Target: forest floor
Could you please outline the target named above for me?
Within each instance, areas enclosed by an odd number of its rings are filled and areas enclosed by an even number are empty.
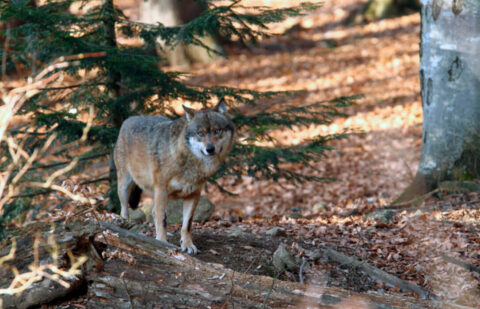
[[[236,271],[273,276],[272,255],[280,243],[286,243],[289,251],[300,261],[302,257],[310,258],[318,247],[334,249],[420,286],[439,297],[462,305],[476,307],[480,306],[479,274],[448,261],[445,256],[453,257],[472,265],[480,266],[479,194],[440,191],[403,208],[389,209],[389,205],[413,179],[420,156],[422,128],[422,111],[418,73],[420,18],[419,13],[358,25],[347,25],[346,21],[366,0],[325,1],[324,6],[311,14],[276,25],[272,30],[279,31],[290,29],[286,35],[265,40],[249,49],[238,46],[225,47],[228,58],[207,64],[195,64],[190,69],[189,83],[211,86],[221,85],[259,90],[307,90],[305,95],[291,98],[293,104],[327,100],[361,93],[364,97],[346,111],[347,117],[335,119],[329,126],[299,127],[288,133],[279,130],[273,134],[284,144],[297,143],[320,134],[338,133],[350,128],[362,133],[331,143],[335,148],[321,161],[312,163],[315,169],[290,166],[305,173],[321,173],[320,176],[337,178],[335,182],[291,184],[282,180],[277,182],[230,178],[221,179],[220,184],[237,196],[221,194],[215,186],[208,186],[206,195],[216,204],[215,213],[210,221],[194,224],[193,238],[199,250],[198,259],[221,264]],[[417,296],[411,292],[402,291],[397,287],[368,276],[357,269],[347,266],[339,267],[323,259],[310,259],[304,270],[284,271],[279,279],[297,281],[301,274],[306,282],[320,286],[336,286],[360,292],[366,291]],[[51,218],[70,217],[79,210],[67,207],[54,212]],[[178,244],[180,225],[169,227],[172,242]],[[98,194],[105,188],[86,185],[75,189]],[[276,237],[265,233],[275,226],[284,230]],[[90,211],[74,217],[92,218]],[[150,224],[145,234],[152,236],[154,227]],[[81,297],[76,303],[82,305]]]

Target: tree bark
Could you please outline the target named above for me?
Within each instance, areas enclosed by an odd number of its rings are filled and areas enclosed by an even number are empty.
[[[140,9],[140,21],[147,23],[154,24],[161,23],[165,26],[177,26],[188,22],[199,16],[204,9],[197,0],[149,0],[142,1]],[[167,57],[171,65],[187,65],[191,62],[208,62],[217,59],[218,55],[209,52],[202,47],[193,45],[187,45],[180,43],[174,47],[166,46],[159,39],[157,47],[157,52],[160,56]],[[202,43],[211,48],[220,52],[221,48],[214,37],[210,36],[206,36],[201,38]]]
[[[457,307],[453,304],[371,292],[362,294],[333,287],[317,286],[279,280],[269,277],[237,272],[219,264],[207,263],[189,255],[180,252],[177,246],[170,244],[101,222],[97,224],[78,221],[70,224],[63,223],[56,226],[54,231],[49,223],[38,223],[26,226],[14,232],[17,238],[17,251],[14,260],[7,262],[23,273],[29,269],[29,265],[35,258],[33,247],[33,235],[38,234],[43,241],[52,234],[59,249],[59,267],[68,267],[68,252],[72,252],[75,256],[88,255],[88,260],[83,266],[83,273],[67,290],[44,279],[19,295],[0,295],[0,308],[16,308],[28,299],[28,306],[38,306],[53,301],[58,297],[67,297],[77,289],[84,289],[78,293],[84,298],[82,304],[89,308],[127,308],[186,307],[205,308],[209,306],[219,308],[302,308],[308,306],[318,308],[343,308],[342,302],[346,301],[355,308],[368,306],[372,308],[434,308]],[[0,267],[0,288],[8,286],[13,278],[12,272],[5,268]],[[37,252],[39,261],[51,262],[49,246],[41,243]],[[0,247],[0,256],[6,256],[11,248],[8,242],[3,242]],[[118,254],[114,257],[102,258],[105,253]]]
[[[420,74],[423,117],[422,150],[419,167],[414,181],[395,202],[407,201],[436,188],[443,180],[466,180],[478,178],[480,174],[480,35],[480,1],[470,0],[422,0],[421,18],[422,17]]]
[[[406,12],[408,10],[418,10],[420,7],[420,0],[369,0],[365,5],[363,12],[363,19],[368,20],[374,20],[384,18],[394,17]]]

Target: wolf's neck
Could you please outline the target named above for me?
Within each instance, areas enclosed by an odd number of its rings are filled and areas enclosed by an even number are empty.
[[[218,170],[221,165],[221,161],[219,157],[215,156],[209,157],[203,155],[199,156],[195,154],[183,143],[179,143],[178,145],[177,151],[181,154],[178,158],[178,167],[185,173],[198,175],[199,178],[207,178],[214,174]]]

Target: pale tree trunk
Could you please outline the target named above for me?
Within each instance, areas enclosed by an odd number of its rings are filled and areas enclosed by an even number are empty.
[[[369,0],[365,7],[364,18],[367,20],[373,20],[383,18],[387,18],[399,15],[403,13],[408,9],[413,10],[419,9],[420,5],[420,0]]]
[[[147,0],[141,2],[140,13],[140,21],[143,22],[153,24],[161,23],[166,26],[177,26],[188,22],[199,16],[203,9],[199,2],[194,0]],[[159,39],[158,44],[157,53],[161,56],[168,58],[170,65],[184,65],[193,62],[208,62],[218,58],[217,54],[209,52],[202,47],[194,45],[189,45],[179,44],[174,47],[166,46]],[[206,36],[201,38],[202,43],[214,50],[221,52],[221,47],[212,36]]]
[[[422,19],[420,76],[423,106],[423,125],[422,150],[419,167],[414,181],[397,201],[406,201],[436,188],[439,183],[445,180],[459,180],[479,178],[480,174],[480,0],[422,0],[421,15]]]

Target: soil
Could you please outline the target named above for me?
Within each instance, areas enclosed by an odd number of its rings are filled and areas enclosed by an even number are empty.
[[[302,243],[302,239],[294,239],[287,237],[272,237],[264,235],[257,235],[249,233],[244,233],[240,236],[232,236],[228,228],[222,231],[205,230],[199,231],[195,234],[194,240],[200,252],[196,257],[203,261],[213,263],[219,263],[229,268],[239,272],[274,277],[284,280],[299,282],[299,269],[289,272],[278,274],[272,262],[273,253],[282,242],[291,248],[298,246],[297,243]],[[364,292],[370,290],[375,290],[375,281],[370,278],[356,269],[348,266],[335,267],[324,261],[322,267],[326,278],[322,278],[328,286],[335,286],[344,288],[358,292]],[[313,251],[319,247],[303,243],[302,250]],[[297,258],[298,267],[301,265],[301,259]],[[179,241],[179,236],[172,238],[176,241]],[[239,230],[234,230],[234,233]]]

